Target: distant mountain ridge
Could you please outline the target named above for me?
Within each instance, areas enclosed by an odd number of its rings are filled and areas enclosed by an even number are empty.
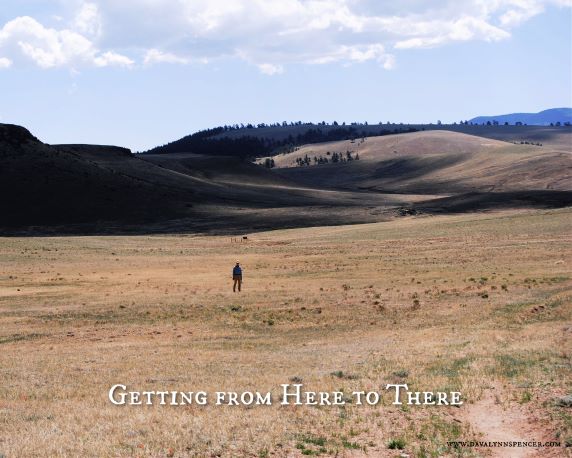
[[[240,157],[246,159],[257,158],[292,152],[303,145],[399,134],[430,130],[447,130],[509,141],[530,141],[530,138],[524,138],[521,129],[529,129],[524,126],[536,126],[531,129],[568,127],[572,124],[572,108],[554,108],[535,113],[516,113],[493,116],[479,116],[470,120],[448,124],[440,123],[418,124],[382,122],[371,124],[364,122],[328,122],[324,121],[316,123],[298,121],[267,124],[242,124],[226,125],[199,131],[163,145],[141,152],[143,154],[186,153]],[[483,132],[481,126],[497,125],[502,126],[502,132],[490,130]],[[528,130],[525,136],[533,132]]]
[[[478,116],[468,121],[475,124],[481,124],[489,122],[492,123],[495,121],[502,125],[507,122],[513,126],[516,122],[529,125],[547,125],[559,123],[563,125],[572,122],[572,108],[553,108],[534,113],[515,113],[492,116]]]

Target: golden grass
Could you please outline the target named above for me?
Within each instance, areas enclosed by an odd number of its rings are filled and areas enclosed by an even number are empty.
[[[491,192],[538,190],[569,190],[572,186],[572,179],[568,171],[572,165],[572,156],[569,149],[556,149],[550,146],[520,145],[457,132],[434,130],[359,139],[306,145],[293,152],[274,156],[275,163],[281,175],[308,185],[342,189],[368,189],[382,192],[448,194],[478,191]],[[354,158],[358,155],[360,160],[342,164],[316,164],[313,159],[321,157],[330,160],[335,152],[345,157],[347,151],[352,152]],[[296,159],[310,158],[310,166],[297,166]]]
[[[375,161],[395,159],[396,155],[403,156],[410,156],[472,155],[479,153],[496,153],[513,145],[509,143],[482,137],[455,132],[440,130],[435,131],[422,131],[410,133],[380,136],[376,137],[367,137],[366,142],[360,139],[329,142],[305,145],[294,152],[274,156],[276,167],[297,167],[296,159],[308,155],[312,160],[314,156],[331,159],[331,154],[335,151],[345,156],[347,150],[360,155],[360,160],[369,161]],[[523,152],[530,148],[515,148],[515,151]],[[258,161],[263,162],[264,158]]]
[[[467,403],[476,403],[491,385],[502,389],[501,404],[521,403],[542,437],[563,439],[572,436],[570,411],[554,406],[552,397],[570,393],[572,376],[570,246],[570,210],[559,210],[403,219],[367,225],[287,230],[253,234],[246,243],[231,243],[230,237],[160,236],[30,238],[0,238],[0,455],[11,457],[80,456],[297,456],[316,454],[327,456],[399,456],[399,450],[387,448],[391,440],[413,456],[472,456],[472,449],[457,451],[446,446],[447,440],[476,438],[477,433],[462,415],[464,408],[395,406],[386,400],[381,406],[308,407],[272,406],[248,407],[184,406],[113,406],[106,397],[112,384],[121,382],[136,390],[279,391],[280,384],[300,378],[309,390],[378,390],[387,383],[405,382],[416,391],[461,390]],[[230,270],[238,257],[245,268],[243,294],[233,294]]]

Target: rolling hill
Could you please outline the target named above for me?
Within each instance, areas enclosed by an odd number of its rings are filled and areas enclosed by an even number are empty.
[[[398,135],[368,138],[364,140],[335,142],[305,146],[294,152],[274,157],[277,172],[287,178],[316,186],[349,190],[364,190],[377,192],[451,194],[474,192],[501,192],[531,190],[554,190],[567,191],[572,189],[572,157],[571,152],[556,148],[516,144],[448,131],[425,131]],[[342,163],[315,164],[314,158],[332,157],[335,152],[347,157],[347,151],[360,159]],[[310,157],[311,166],[297,166],[296,159]]]
[[[233,126],[224,126],[200,131],[142,153],[155,155],[181,153],[205,154],[211,156],[231,156],[252,159],[291,151],[303,145],[364,138],[434,130],[446,130],[499,140],[519,143],[533,142],[572,150],[572,127],[568,125],[554,126],[536,126],[528,125],[480,124],[464,122],[449,124],[419,124],[387,123],[371,124],[363,123],[339,124],[335,122],[328,124],[324,122],[318,124],[297,122],[288,124]]]
[[[380,208],[389,208],[420,199],[413,196],[372,195],[364,199],[360,193],[334,192],[301,186],[256,165],[243,162],[234,157],[191,155],[171,155],[157,158],[150,155],[144,159],[123,148],[91,145],[46,145],[22,127],[2,124],[0,128],[0,193],[11,198],[0,199],[0,234],[65,233],[182,232],[201,232],[238,233],[258,229],[364,222],[380,220]]]
[[[94,225],[105,221],[146,222],[152,219],[180,213],[185,204],[191,204],[194,199],[194,190],[190,188],[177,190],[175,199],[171,188],[165,184],[158,184],[137,174],[125,173],[114,169],[110,164],[117,163],[136,164],[140,162],[127,149],[102,146],[79,146],[61,147],[45,145],[23,128],[11,125],[0,125],[0,191],[2,195],[13,197],[0,200],[3,228],[45,225],[69,225],[87,223]]]
[[[381,221],[408,214],[453,212],[505,208],[550,207],[572,205],[571,152],[567,145],[572,133],[566,129],[543,131],[552,146],[518,144],[453,131],[430,130],[305,145],[293,152],[273,156],[277,168],[268,169],[237,156],[198,154],[189,152],[135,155],[126,149],[112,146],[78,145],[46,145],[22,127],[0,124],[0,193],[10,197],[0,200],[0,234],[156,233],[172,232],[237,234],[275,228],[348,224]],[[360,160],[296,167],[296,158],[320,156],[348,151]]]

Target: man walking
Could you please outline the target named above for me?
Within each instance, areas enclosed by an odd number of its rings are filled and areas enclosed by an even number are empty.
[[[236,292],[236,288],[238,284],[238,289],[239,293],[241,291],[242,275],[242,269],[241,269],[239,261],[237,261],[232,273],[234,283],[233,284],[233,292]]]

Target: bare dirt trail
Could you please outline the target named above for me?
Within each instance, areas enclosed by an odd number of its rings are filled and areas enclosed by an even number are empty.
[[[497,388],[489,389],[484,392],[482,399],[473,404],[467,404],[463,417],[464,421],[470,423],[475,432],[482,434],[473,440],[492,442],[520,441],[525,442],[543,442],[550,441],[549,434],[537,424],[535,419],[530,418],[524,408],[519,404],[512,402],[507,406],[502,404],[503,395],[501,390]],[[523,458],[556,457],[564,456],[563,449],[556,447],[541,447],[537,448],[531,447],[491,447],[478,449],[488,456],[502,458]]]

